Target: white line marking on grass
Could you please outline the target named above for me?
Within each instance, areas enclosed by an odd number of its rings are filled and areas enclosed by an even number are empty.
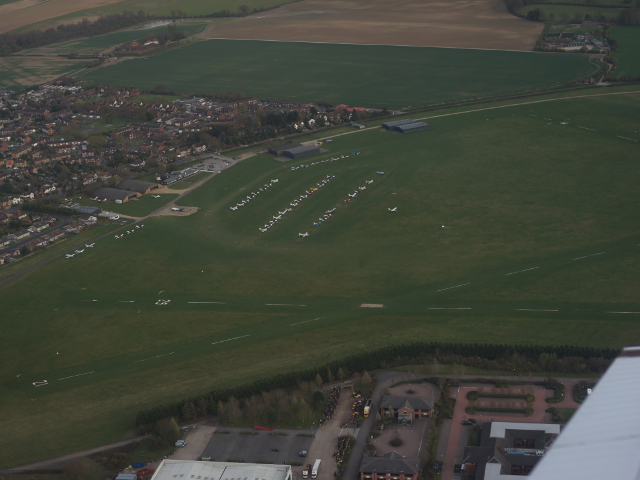
[[[226,302],[213,302],[204,301],[200,302],[188,302],[188,304],[226,304]]]
[[[302,307],[306,307],[307,305],[288,304],[287,304],[264,304],[267,306],[291,306]]]
[[[577,127],[579,128],[592,131],[598,131],[596,130],[591,128],[580,126]]]
[[[540,268],[538,267],[533,267],[528,269],[512,272],[505,274],[505,276],[506,276],[510,275],[524,272]]]
[[[80,301],[87,302],[96,302],[99,300],[95,300],[95,299],[93,300],[82,300]]]
[[[80,374],[70,376],[57,379],[58,380],[63,380],[67,379],[81,376],[94,373],[96,372],[92,371],[91,372],[87,372]]]
[[[637,142],[638,140],[622,136],[618,136],[620,135],[616,136],[623,139],[625,139]]]
[[[323,317],[319,317],[314,319],[305,321],[292,324],[289,326],[293,326],[302,324],[310,322],[319,320],[325,318]]]
[[[554,309],[514,309],[517,311],[527,311],[544,312],[557,312],[560,310]]]
[[[238,339],[243,338],[250,336],[249,334],[247,335],[241,336],[228,339],[216,342],[213,342],[212,345],[226,342]]]
[[[135,301],[118,301],[118,303],[135,303]]]
[[[374,304],[364,303],[359,306],[362,308],[384,308],[384,304]]]
[[[640,314],[640,312],[623,312],[609,311],[605,311],[605,313],[618,314]]]
[[[166,356],[174,354],[176,352],[169,352],[171,353],[164,354],[149,358],[140,360],[133,362],[134,364],[136,363],[143,362],[149,360]]]
[[[432,310],[471,310],[471,308],[469,307],[430,307],[427,309]]]
[[[435,292],[439,292],[451,289],[456,288],[463,286],[469,285],[471,283],[464,283],[466,284],[462,284],[455,286],[446,288],[438,290]]]
[[[607,252],[599,252],[599,253],[588,255],[580,257],[575,258],[573,259],[574,261],[580,259],[582,259],[594,256],[600,255],[605,253]]]

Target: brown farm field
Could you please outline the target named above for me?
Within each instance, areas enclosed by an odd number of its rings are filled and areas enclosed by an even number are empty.
[[[525,21],[509,14],[502,0],[427,0],[420,2],[413,0],[398,0],[391,3],[387,0],[306,0],[263,13],[210,26],[201,36],[208,38],[366,44],[373,44],[514,50],[524,51],[532,50],[544,24]]]

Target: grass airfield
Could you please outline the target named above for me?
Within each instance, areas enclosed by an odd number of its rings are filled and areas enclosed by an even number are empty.
[[[422,340],[536,344],[569,344],[615,347],[640,342],[639,315],[613,312],[639,312],[637,266],[640,262],[639,181],[638,154],[640,93],[538,103],[457,115],[433,116],[430,130],[406,135],[375,129],[334,137],[329,153],[283,164],[264,154],[241,162],[181,199],[180,205],[200,207],[197,213],[186,217],[159,217],[145,220],[145,228],[116,241],[112,236],[78,258],[58,260],[0,290],[4,334],[0,340],[0,405],[5,413],[2,468],[119,440],[130,433],[137,410],[218,387],[233,385],[394,343]],[[264,235],[257,229],[329,174],[337,177],[306,198]],[[228,208],[276,177],[279,181],[235,212]],[[367,180],[375,181],[347,205],[342,201]],[[334,216],[317,228],[312,225],[325,211],[335,208]],[[384,304],[384,308],[361,308],[362,303]],[[348,155],[334,162],[310,163]]]

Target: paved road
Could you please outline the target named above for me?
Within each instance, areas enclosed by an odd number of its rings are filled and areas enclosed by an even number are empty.
[[[61,224],[45,230],[34,235],[28,237],[16,243],[1,249],[0,250],[0,254],[4,254],[14,250],[29,242],[42,236],[53,232],[58,230],[66,226],[70,223],[70,217],[56,214],[54,214],[56,218],[63,219]]]

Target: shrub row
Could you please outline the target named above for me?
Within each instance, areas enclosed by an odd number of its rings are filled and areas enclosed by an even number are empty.
[[[523,399],[530,403],[535,401],[535,396],[531,394],[512,394],[490,393],[482,393],[476,390],[467,392],[467,399],[473,401],[477,400],[479,398],[518,398]]]

